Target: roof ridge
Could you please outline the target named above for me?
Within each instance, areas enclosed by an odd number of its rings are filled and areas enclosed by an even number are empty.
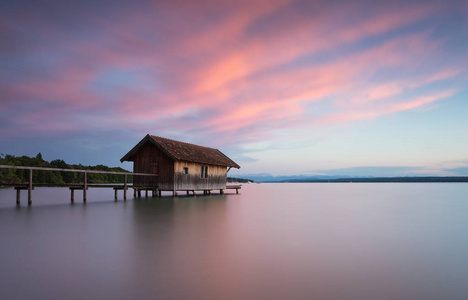
[[[179,143],[190,145],[203,148],[212,149],[220,151],[222,153],[219,149],[211,147],[204,146],[192,143],[185,142],[168,138],[163,137],[159,136],[153,135],[150,134],[151,137],[159,138],[165,140],[167,140]]]

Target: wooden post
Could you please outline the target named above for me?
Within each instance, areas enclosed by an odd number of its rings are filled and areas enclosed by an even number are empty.
[[[118,192],[117,188],[114,188],[115,194],[114,192],[115,195],[114,196],[116,202],[117,200],[118,193],[117,190]]]
[[[127,175],[124,175],[124,201],[126,200],[127,190]]]
[[[148,197],[148,191],[149,190],[145,189],[145,197]]]
[[[87,197],[87,173],[85,170],[84,175],[83,181],[84,179],[83,188],[83,202],[86,203]]]
[[[224,194],[224,189],[220,189],[220,194]]]
[[[136,197],[137,193],[136,195],[137,191],[136,188],[133,188],[134,194],[134,198],[136,198]]]
[[[17,189],[16,192],[17,192],[16,203],[18,205],[20,205],[20,189]]]
[[[28,192],[28,205],[31,205],[32,203],[32,176],[33,170],[31,169],[29,169],[29,175]]]
[[[138,189],[138,196],[140,199],[141,195],[141,189]]]
[[[70,188],[71,194],[71,202],[73,205],[74,201],[74,189],[72,188]]]
[[[162,191],[160,190],[158,190],[158,194],[160,198],[162,195]]]

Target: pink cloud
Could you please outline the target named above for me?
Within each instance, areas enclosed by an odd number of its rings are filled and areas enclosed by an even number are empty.
[[[320,123],[333,123],[340,122],[340,123],[352,121],[374,119],[380,116],[402,111],[415,109],[434,102],[449,98],[454,95],[455,91],[451,90],[447,90],[431,96],[425,96],[407,99],[403,102],[391,103],[374,107],[368,107],[363,110],[358,109],[332,114],[314,121]]]
[[[390,6],[376,8],[365,16],[363,6],[348,4],[340,9],[317,3],[314,9],[302,10],[289,1],[271,1],[215,2],[207,1],[194,4],[173,2],[158,3],[143,10],[117,12],[113,18],[99,18],[90,14],[84,20],[93,26],[92,40],[67,38],[59,51],[65,58],[55,66],[52,76],[11,84],[6,88],[11,102],[23,101],[58,104],[54,109],[38,106],[37,111],[24,113],[20,116],[39,132],[77,128],[84,126],[112,129],[122,127],[146,128],[145,132],[170,130],[193,131],[225,138],[254,139],[259,136],[271,135],[274,130],[290,127],[313,126],[318,123],[342,122],[376,118],[382,115],[413,109],[454,95],[451,89],[437,90],[434,96],[409,97],[406,93],[435,82],[454,77],[461,72],[453,66],[427,64],[441,58],[438,52],[441,42],[432,39],[430,30],[404,32],[408,26],[433,14],[437,8],[433,5],[409,5],[402,9]],[[143,89],[139,83],[114,88],[117,100],[101,95],[90,87],[106,69],[133,70],[146,70],[139,79],[151,84]],[[43,26],[34,29],[34,33],[42,33],[50,41],[65,36],[59,27],[51,29],[50,22],[42,20]],[[308,114],[319,104],[329,107],[327,111]],[[389,75],[383,80],[372,80],[380,71]],[[378,38],[378,42],[366,44],[360,42]],[[95,121],[81,123],[83,119]]]

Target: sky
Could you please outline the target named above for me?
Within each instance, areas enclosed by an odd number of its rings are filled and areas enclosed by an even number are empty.
[[[277,175],[336,175],[387,176],[468,175],[468,31],[468,1],[292,1],[288,0],[200,1],[36,1],[7,0],[0,3],[0,77],[0,153],[33,156],[40,152],[45,160],[64,159],[67,163],[102,164],[132,169],[132,163],[120,163],[120,159],[148,133],[178,140],[217,148],[241,165],[241,169],[229,171],[231,176],[262,173]]]

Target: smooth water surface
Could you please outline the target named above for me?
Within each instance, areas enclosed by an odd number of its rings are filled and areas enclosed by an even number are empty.
[[[114,202],[112,190],[90,190],[88,204],[81,203],[79,193],[74,205],[69,204],[69,192],[65,189],[37,188],[33,193],[33,206],[25,205],[26,192],[22,194],[22,207],[16,207],[14,189],[0,189],[0,299],[468,299],[468,183],[359,183],[287,184],[245,184],[239,194],[146,198]]]

